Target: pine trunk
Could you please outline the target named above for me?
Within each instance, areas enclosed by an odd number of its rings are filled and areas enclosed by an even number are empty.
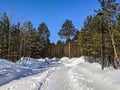
[[[114,36],[112,31],[111,30],[110,25],[109,28],[109,32],[112,43],[113,48],[114,52],[114,65],[116,66],[113,66],[117,69],[119,63],[118,58],[118,57],[115,45]]]
[[[71,57],[71,49],[70,51],[71,46],[70,45],[70,41],[69,43],[69,57]]]
[[[22,50],[23,46],[22,48],[23,42],[23,40],[22,31],[20,31],[21,40],[20,41],[20,59],[22,56]]]

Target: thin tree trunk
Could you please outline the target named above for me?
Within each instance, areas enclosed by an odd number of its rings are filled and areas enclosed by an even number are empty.
[[[29,57],[29,45],[28,45],[28,38],[26,39],[26,55],[27,55],[27,57]],[[27,36],[28,37],[28,36]]]
[[[10,59],[10,46],[11,48],[10,41],[11,37],[10,36],[11,28],[12,16],[12,6],[11,4],[10,11],[10,18],[9,25],[8,38],[8,59]]]
[[[22,56],[22,50],[23,40],[22,31],[20,31],[21,40],[20,47],[20,59]]]
[[[26,33],[24,31],[23,43],[23,49],[24,47],[23,52],[23,53],[24,58],[26,55],[26,51],[25,53],[26,47]]]
[[[10,59],[10,27],[9,25],[8,37],[8,59]]]
[[[119,60],[118,62],[118,57],[115,45],[114,36],[112,31],[111,30],[110,25],[109,27],[109,32],[112,43],[113,48],[114,52],[114,61],[115,67],[117,70],[118,64]]]
[[[76,57],[76,40],[74,43],[74,47],[73,45],[74,49],[74,57]]]
[[[71,48],[70,43],[69,41],[69,57],[71,57],[71,53],[70,48]]]
[[[2,42],[0,42],[0,58],[2,58]]]
[[[1,30],[0,37],[0,58],[2,58],[2,32]]]

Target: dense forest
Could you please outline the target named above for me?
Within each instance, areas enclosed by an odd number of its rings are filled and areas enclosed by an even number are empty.
[[[98,0],[100,4],[101,8],[97,10],[95,10],[95,14],[87,16],[81,29],[79,30],[73,25],[72,21],[68,19],[64,21],[58,33],[58,34],[63,40],[64,41],[60,40],[59,39],[57,43],[51,43],[49,38],[50,36],[50,31],[45,22],[40,23],[38,27],[34,29],[34,26],[30,20],[24,21],[24,23],[19,22],[12,24],[10,18],[11,17],[8,17],[6,12],[4,12],[2,16],[0,18],[0,58],[4,58],[8,59],[12,61],[16,61],[23,57],[41,58],[50,57],[48,58],[56,57],[60,58],[65,56],[70,57],[78,57],[83,55],[85,56],[89,56],[90,60],[89,62],[93,62],[96,61],[101,63],[103,67],[108,66],[111,64],[116,68],[117,68],[119,64],[120,52],[120,3],[117,3],[116,0]],[[98,58],[103,58],[99,61]]]

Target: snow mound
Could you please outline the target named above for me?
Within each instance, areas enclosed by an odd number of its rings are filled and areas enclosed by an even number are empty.
[[[80,63],[84,63],[85,62],[85,58],[86,57],[82,56],[78,58],[72,58],[70,59],[66,57],[62,58],[63,62],[64,65],[67,66],[74,66]]]
[[[72,63],[72,65],[76,65],[80,63],[84,63],[85,62],[85,58],[83,57],[79,57],[81,58],[73,58],[71,59]]]
[[[83,56],[78,58],[74,58],[68,59],[70,58],[65,57],[61,59],[56,58],[48,59],[38,59],[40,60],[29,58],[21,58],[19,62],[16,64],[9,61],[0,59],[0,90],[120,90],[120,69],[116,70],[110,67],[111,68],[105,68],[105,70],[101,70],[101,65],[98,63],[93,63],[85,62],[85,60],[87,60],[85,56]],[[46,67],[44,68],[39,68],[36,65],[43,65],[46,63]],[[58,67],[59,63],[60,60],[61,64],[66,64],[64,65],[60,65],[60,67]],[[27,77],[23,78],[21,77],[27,76],[29,77]],[[8,82],[9,82],[11,83],[6,84],[4,84]],[[36,66],[32,67],[32,65],[34,65]],[[21,78],[21,79],[18,80],[18,78]],[[12,80],[15,80],[11,82],[10,81]],[[32,76],[28,76],[29,74]],[[47,63],[48,60],[49,63]],[[38,72],[38,73],[35,72],[39,71]]]
[[[59,60],[65,61],[68,61],[70,59],[68,57],[64,57]]]
[[[56,67],[57,64],[58,66],[58,62],[56,61],[60,61],[56,58],[55,60],[55,58],[49,62],[49,58],[48,61],[44,61],[47,59],[39,59],[39,60],[27,57],[23,57],[16,63],[14,63],[7,60],[1,59],[0,60],[0,85],[2,85],[9,82],[13,80],[19,79],[23,77],[30,76],[28,75],[33,75],[39,73],[41,73],[47,70],[52,67]]]
[[[60,59],[56,58],[53,58],[49,60],[49,62],[56,63],[61,63]]]
[[[38,59],[33,59],[28,57],[24,57],[23,59],[23,57],[16,63],[18,64],[25,67],[33,69],[37,69],[42,68],[48,66],[49,63],[47,63],[46,64],[45,59],[40,59],[36,60]]]
[[[51,74],[55,72],[56,68],[56,67],[53,68],[51,68],[46,71],[42,72],[44,73],[39,73],[34,75],[19,79],[20,80],[15,80],[11,82],[0,87],[0,90],[41,90],[42,87],[45,82],[49,80],[47,79]]]
[[[17,65],[14,63],[7,60],[0,59],[0,85],[4,84],[14,79],[18,79],[18,78],[26,76],[27,71],[28,72],[32,72],[31,71],[30,69],[26,69],[21,66]]]
[[[36,60],[40,61],[45,61],[45,59],[41,59],[43,58],[39,59]]]
[[[11,66],[16,64],[14,63],[4,59],[0,59],[0,69],[4,67],[10,67]]]

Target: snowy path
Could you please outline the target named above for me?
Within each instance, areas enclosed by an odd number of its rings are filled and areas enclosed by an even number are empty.
[[[15,80],[11,82],[0,87],[0,90],[41,90],[42,85],[46,82],[48,77],[53,73],[56,71],[56,67],[54,68],[52,68],[47,71],[45,71],[45,72],[34,75],[19,79],[20,80]]]
[[[42,90],[75,90],[73,86],[72,88],[72,84],[71,86],[70,82],[71,84],[68,72],[70,69],[70,67],[65,67],[63,66],[59,68],[59,70],[54,73],[49,77],[47,82],[45,83],[41,89]]]
[[[42,73],[41,73],[26,77],[17,80],[11,81],[11,82],[0,87],[0,90],[120,90],[120,70],[114,70],[113,68],[107,69],[103,71],[102,69],[101,71],[101,67],[99,64],[95,63],[89,63],[82,61],[83,58],[74,59],[76,58],[69,60],[64,59],[63,61],[61,58],[61,64],[58,65],[60,66],[56,66],[57,64],[53,67],[49,67],[48,70],[47,70]]]
[[[87,68],[83,66],[82,67],[80,66],[74,66],[72,67],[62,67],[59,69],[60,70],[54,73],[48,78],[47,82],[45,82],[40,90],[120,90],[118,89],[117,88],[117,87],[113,85],[109,82],[108,82],[106,78],[104,81],[102,76],[98,77],[100,76],[96,76],[96,74],[93,75],[93,71],[89,71],[89,68]],[[87,71],[89,72],[86,72]]]

